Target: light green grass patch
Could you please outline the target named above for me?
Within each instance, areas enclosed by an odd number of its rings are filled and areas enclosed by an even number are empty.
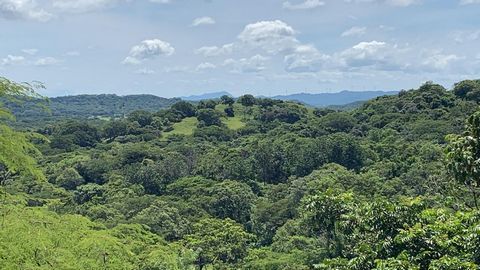
[[[173,135],[192,135],[198,124],[198,121],[196,117],[189,117],[184,119],[180,122],[173,125],[173,130],[168,132],[163,133],[165,139],[166,137]]]
[[[223,104],[217,104],[215,108],[215,110],[220,111],[218,112],[224,113],[224,111],[227,107],[227,105]]]
[[[222,122],[230,129],[235,130],[245,127],[246,124],[243,122],[241,117],[237,116],[236,117],[232,117],[222,118]]]

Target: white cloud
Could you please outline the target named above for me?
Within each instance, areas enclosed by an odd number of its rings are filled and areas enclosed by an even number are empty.
[[[369,3],[367,2],[374,3],[382,3],[387,4],[393,6],[403,7],[407,7],[412,5],[417,4],[421,2],[421,0],[345,0],[345,2],[364,3]]]
[[[37,2],[34,0],[0,0],[0,18],[10,19],[12,20],[17,19],[21,19],[34,20],[44,22],[50,20],[54,16],[48,12],[43,9],[39,8]]]
[[[120,0],[54,0],[52,4],[53,7],[60,10],[60,11],[76,13],[87,12],[96,10],[100,10],[105,8],[112,7],[122,1]]]
[[[196,49],[195,52],[196,54],[200,54],[206,57],[213,57],[222,55],[226,55],[232,53],[234,48],[234,44],[233,43],[229,43],[224,45],[220,47],[216,46],[206,46]]]
[[[266,62],[268,58],[260,55],[256,55],[249,58],[242,58],[237,60],[231,58],[224,61],[223,65],[230,68],[231,72],[236,73],[254,73],[262,71],[266,69]]]
[[[464,58],[458,56],[454,54],[449,54],[435,53],[435,54],[428,56],[424,61],[423,59],[422,65],[426,68],[430,70],[444,70],[448,68],[452,63],[460,60]]]
[[[262,21],[247,25],[238,37],[240,41],[250,46],[262,48],[270,53],[277,53],[285,50],[294,48],[299,43],[295,36],[297,32],[290,26],[284,22],[279,20],[273,21]]]
[[[315,72],[321,70],[324,65],[330,60],[330,56],[321,53],[312,45],[301,45],[296,47],[294,51],[290,54],[284,57],[284,61],[286,65],[285,69],[289,72]]]
[[[388,45],[384,42],[373,41],[369,42],[361,42],[354,46],[342,52],[340,55],[345,64],[349,66],[366,66],[371,65],[382,59],[381,51],[385,50]]]
[[[45,58],[40,58],[36,60],[33,64],[36,66],[40,66],[42,67],[56,65],[60,63],[61,63],[61,61],[53,57],[43,57]]]
[[[217,66],[213,64],[208,62],[204,62],[206,63],[202,63],[197,66],[196,71],[201,71],[211,69],[215,69],[216,67]]]
[[[142,63],[142,61],[138,60],[139,59],[133,57],[127,56],[122,62],[123,64],[130,65],[137,65]]]
[[[67,13],[79,13],[95,11],[104,9],[114,7],[122,3],[130,3],[135,1],[133,0],[0,0],[0,18],[11,19],[22,19],[35,20],[44,22],[56,17],[54,14]],[[148,0],[149,2],[163,4],[168,4],[172,2],[172,0]],[[40,7],[46,7],[48,11],[43,8]]]
[[[168,4],[172,2],[172,0],[148,0],[153,3]]]
[[[22,49],[22,52],[29,55],[33,55],[37,54],[38,50],[39,49]]]
[[[339,65],[345,69],[350,69],[367,68],[381,70],[403,70],[410,66],[407,60],[404,56],[409,50],[409,48],[401,48],[397,45],[392,45],[385,42],[374,41],[367,42],[361,42],[354,46],[335,55],[336,60]]]
[[[415,4],[419,2],[418,0],[387,0],[386,2],[390,4],[390,5],[397,6],[406,7]]]
[[[455,54],[446,54],[439,50],[422,50],[424,51],[415,50],[408,45],[400,46],[396,44],[390,44],[385,42],[373,41],[368,42],[361,42],[354,46],[341,52],[336,54],[332,57],[333,63],[341,70],[345,70],[349,71],[367,69],[367,70],[388,71],[402,71],[407,73],[436,72],[451,70],[457,62],[459,65],[455,69],[465,68],[465,62],[460,66],[460,60],[466,59]]]
[[[25,58],[23,56],[7,55],[8,56],[0,60],[0,64],[1,66],[5,66],[16,65],[21,64],[25,62]]]
[[[367,27],[363,27],[355,26],[345,31],[341,34],[342,37],[357,36],[362,36],[366,34]]]
[[[194,20],[191,25],[192,26],[194,27],[202,25],[212,25],[216,23],[214,19],[210,17],[202,17],[194,19]]]
[[[283,3],[283,7],[284,9],[295,10],[300,10],[313,9],[325,5],[325,2],[318,0],[306,0],[306,1],[301,3],[295,4],[293,4],[289,1],[287,1]]]
[[[480,0],[461,0],[460,3],[460,4],[464,5],[473,4],[479,4],[480,2]]]
[[[169,43],[158,39],[154,39],[150,40],[143,40],[140,44],[135,46],[131,48],[129,55],[124,59],[123,64],[140,64],[144,60],[151,59],[157,56],[169,56],[173,54],[175,50]]]

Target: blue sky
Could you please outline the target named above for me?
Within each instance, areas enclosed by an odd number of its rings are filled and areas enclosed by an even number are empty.
[[[480,0],[226,0],[0,0],[0,75],[18,81],[42,81],[47,88],[41,94],[52,96],[91,93],[115,93],[120,95],[146,93],[169,97],[220,91],[228,91],[235,95],[249,93],[268,96],[296,92],[334,92],[342,90],[396,90],[413,88],[430,79],[451,88],[454,82],[469,78],[480,78]]]

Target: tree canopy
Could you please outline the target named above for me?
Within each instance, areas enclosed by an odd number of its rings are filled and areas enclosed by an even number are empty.
[[[480,214],[479,210],[480,166],[480,112],[476,96],[478,80],[458,82],[451,90],[429,81],[416,89],[402,91],[397,95],[379,97],[365,102],[357,108],[310,108],[298,103],[244,95],[236,100],[227,96],[195,103],[176,100],[167,107],[158,107],[155,102],[113,111],[108,117],[98,117],[96,110],[86,117],[86,112],[70,117],[45,116],[44,120],[23,114],[27,120],[18,126],[6,105],[11,102],[39,101],[35,84],[20,84],[1,78],[0,97],[10,100],[1,106],[0,139],[0,269],[131,269],[142,270],[165,269],[343,269],[347,270],[388,269],[478,269],[480,265]],[[19,106],[12,111],[23,113]],[[113,102],[115,97],[102,97]]]

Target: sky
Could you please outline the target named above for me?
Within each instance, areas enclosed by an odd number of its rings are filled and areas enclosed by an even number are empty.
[[[434,81],[450,89],[455,82],[465,79],[480,78],[480,0],[147,0],[0,0],[0,75],[19,82],[41,81],[47,87],[39,92],[47,96],[111,93],[120,95],[135,94],[152,94],[165,97],[183,96],[220,91],[227,91],[236,96],[246,93],[268,96],[306,92],[311,93],[374,90],[397,90],[415,88],[427,81]]]

